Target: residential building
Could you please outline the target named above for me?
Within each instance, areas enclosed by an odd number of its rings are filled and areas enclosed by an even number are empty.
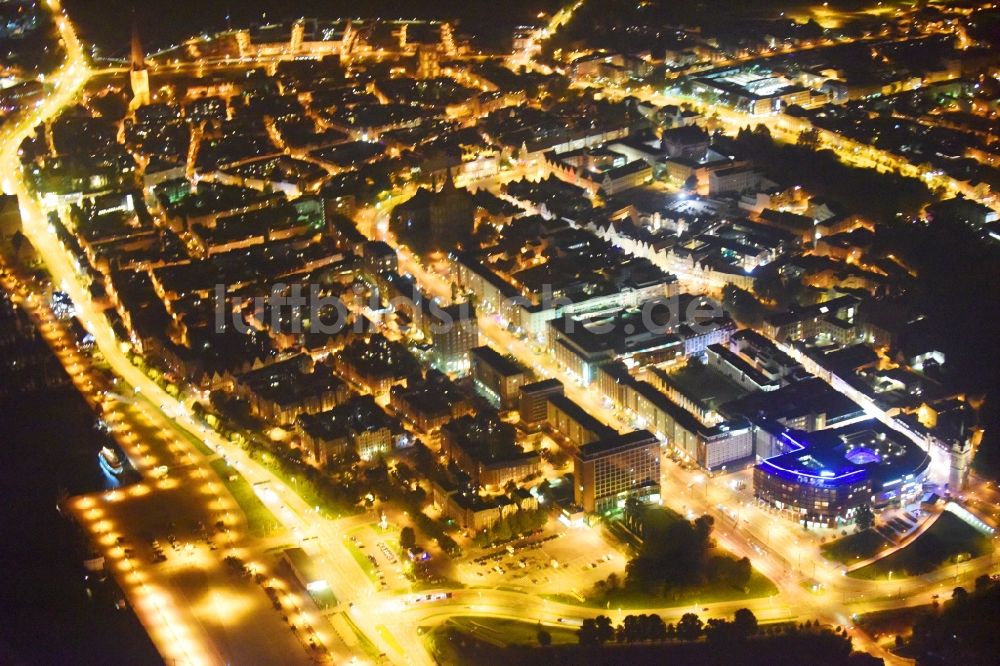
[[[548,416],[548,402],[551,397],[564,394],[564,386],[558,379],[549,379],[523,385],[521,389],[519,404],[519,414],[521,423],[530,426],[534,426],[546,421]]]
[[[476,391],[488,399],[494,407],[501,409],[513,409],[516,405],[528,371],[512,357],[499,354],[490,346],[480,346],[471,350],[470,355],[472,377]]]
[[[546,422],[551,429],[563,438],[572,447],[576,448],[592,442],[613,437],[617,432],[612,428],[604,424],[567,396],[560,394],[549,396]]]
[[[540,470],[540,459],[537,453],[524,451],[516,442],[516,432],[513,426],[501,420],[496,412],[490,410],[457,418],[441,428],[441,451],[456,467],[467,475],[471,484],[488,488],[501,489],[510,481],[518,481]]]

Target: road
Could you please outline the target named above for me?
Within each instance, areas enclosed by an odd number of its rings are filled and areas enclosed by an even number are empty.
[[[179,440],[193,436],[226,457],[259,492],[286,530],[312,555],[327,575],[333,591],[361,633],[394,664],[431,664],[416,628],[452,615],[482,614],[556,623],[593,616],[601,610],[549,601],[533,594],[493,589],[456,591],[451,599],[420,604],[406,602],[393,593],[379,593],[343,543],[346,532],[366,522],[365,516],[326,520],[275,476],[194,418],[185,405],[171,396],[130,362],[101,312],[92,301],[71,258],[46,222],[45,212],[20,179],[17,147],[37,124],[51,118],[74,100],[90,74],[79,40],[57,2],[50,2],[67,51],[66,63],[51,77],[53,92],[41,105],[3,128],[0,138],[0,169],[4,174],[3,191],[19,195],[25,232],[42,257],[56,285],[68,293],[112,371],[149,403],[143,410],[156,426]],[[717,506],[734,503],[734,495],[669,465],[664,483],[683,502],[682,509],[716,516],[720,543],[738,555],[745,555],[778,585],[782,593],[772,598],[706,605],[709,615],[728,615],[740,607],[749,607],[762,620],[818,618],[836,624],[848,624],[851,613],[928,602],[931,594],[952,584],[967,583],[980,573],[994,571],[993,558],[983,558],[937,572],[931,576],[888,583],[863,581],[843,577],[787,526],[743,500],[735,521]],[[481,320],[482,335],[498,349],[508,351],[541,374],[562,379],[569,395],[596,416],[620,430],[629,427],[629,417],[606,405],[596,390],[580,387],[548,354],[515,337],[488,316]],[[134,605],[147,609],[143,619],[164,655],[183,663],[215,663],[218,653],[212,646],[178,641],[176,631],[165,630],[155,616],[164,616],[173,601],[167,588],[154,594],[133,587]],[[445,277],[420,265],[408,252],[400,250],[400,263],[427,291],[447,301],[452,287]],[[364,653],[342,637],[326,636],[322,642],[339,658],[364,658]],[[371,236],[394,240],[385,232],[385,208],[366,212],[360,217]],[[644,608],[672,620],[693,607]],[[894,661],[859,633],[853,634],[861,647]],[[203,471],[210,458],[188,452],[186,462]],[[809,579],[820,580],[827,588],[819,594],[806,591],[802,583]],[[67,356],[64,361],[73,376],[79,374],[79,360]],[[812,565],[812,577],[803,575],[801,564],[803,554]],[[97,521],[100,537],[114,536]],[[216,610],[221,602],[216,596],[212,602]],[[143,466],[141,450],[136,456]]]
[[[71,23],[54,0],[48,3],[55,15],[67,53],[66,63],[49,77],[54,92],[38,106],[4,127],[0,139],[0,172],[6,174],[3,183],[5,193],[17,195],[20,203],[23,229],[45,263],[55,286],[68,294],[76,306],[79,319],[94,336],[95,343],[113,372],[135,392],[147,398],[161,425],[179,434],[189,433],[221,453],[234,463],[249,483],[271,489],[262,497],[289,532],[319,544],[324,556],[319,563],[329,569],[333,590],[339,599],[353,599],[370,592],[361,583],[367,579],[340,541],[342,529],[336,522],[323,519],[296,494],[271,473],[251,460],[242,450],[195,420],[185,405],[170,395],[129,361],[103,313],[93,302],[70,256],[47,223],[45,212],[21,179],[17,150],[21,142],[39,124],[56,116],[61,109],[74,102],[90,73],[83,50]],[[178,655],[174,638],[161,630],[155,613],[141,615],[161,652],[183,663],[205,663],[192,655],[212,654],[210,649],[189,649]],[[370,617],[355,623],[386,653],[389,644],[376,629]],[[143,598],[132,599],[134,606],[141,609],[148,605]],[[396,663],[428,663],[424,661],[397,658]],[[79,368],[74,364],[67,367],[71,375],[79,374]],[[355,650],[351,657],[362,657],[363,653]],[[425,654],[421,649],[412,654]]]
[[[748,557],[755,567],[779,586],[781,602],[762,600],[744,603],[754,611],[772,613],[772,603],[783,603],[789,618],[818,619],[837,625],[849,625],[851,615],[889,607],[929,603],[933,594],[947,595],[945,582],[960,579],[967,585],[978,575],[995,571],[991,556],[934,575],[897,581],[867,581],[844,576],[840,565],[826,561],[820,553],[821,537],[836,538],[836,530],[801,532],[796,525],[775,516],[756,504],[749,491],[739,492],[707,478],[702,472],[684,470],[665,461],[660,495],[671,499],[672,508],[691,516],[705,513],[716,518],[716,535],[722,546],[739,556]],[[510,354],[542,376],[559,378],[565,386],[567,395],[603,422],[621,431],[631,426],[630,416],[607,404],[594,386],[584,387],[547,353],[514,335],[488,315],[479,320],[481,336],[494,348]],[[444,302],[451,302],[452,288],[447,267],[428,267],[397,241],[388,229],[388,214],[391,204],[361,211],[357,218],[361,232],[388,243],[397,250],[400,270],[413,276],[424,291]],[[896,658],[879,647],[859,631],[852,630],[858,646],[896,664]],[[438,606],[457,607],[456,614],[471,610],[456,601],[438,602]],[[817,582],[823,586],[822,593],[809,592],[806,588]],[[559,608],[555,615],[571,616],[569,607]],[[726,605],[711,605],[713,615]],[[657,609],[661,614],[670,615],[672,609]],[[750,488],[749,475],[744,475],[745,488]]]
[[[710,615],[730,613],[738,607],[748,607],[762,619],[818,619],[835,625],[850,626],[852,615],[881,609],[930,603],[934,594],[946,597],[958,581],[969,586],[976,576],[996,571],[992,556],[944,569],[930,576],[891,581],[869,581],[843,576],[841,565],[829,562],[820,554],[821,536],[834,539],[836,531],[803,533],[796,525],[774,515],[754,503],[750,491],[739,492],[696,471],[689,471],[665,461],[660,495],[670,499],[671,507],[685,515],[711,514],[716,520],[716,536],[721,546],[741,557],[746,557],[778,586],[781,594],[774,598],[708,605]],[[480,334],[495,348],[511,354],[541,376],[560,378],[568,396],[606,424],[623,431],[631,425],[629,416],[606,404],[595,387],[585,388],[547,353],[510,333],[488,315],[480,318]],[[452,291],[445,267],[428,268],[405,248],[400,246],[388,229],[388,205],[362,211],[358,217],[360,231],[391,244],[398,252],[400,270],[411,274],[427,293],[449,303]],[[473,614],[525,618],[525,609],[537,609],[526,594],[492,591],[485,592],[488,603],[464,604],[465,595],[432,604],[433,608],[415,607],[408,611],[423,622],[450,615]],[[591,617],[598,612],[545,601],[542,614],[529,616],[551,622],[560,618]],[[901,662],[857,629],[850,630],[858,647],[894,663]],[[670,618],[692,608],[682,610],[669,608],[645,609]],[[815,582],[824,588],[818,593],[806,589]],[[744,474],[745,489],[751,487],[748,475]]]

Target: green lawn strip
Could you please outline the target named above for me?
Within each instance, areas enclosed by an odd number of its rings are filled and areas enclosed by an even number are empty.
[[[405,651],[392,634],[386,625],[380,624],[375,626],[380,636],[392,650],[402,657],[406,656]]]
[[[357,514],[359,509],[330,500],[324,496],[314,481],[298,470],[293,469],[291,463],[279,460],[271,453],[260,451],[255,444],[248,452],[251,458],[260,464],[273,474],[310,506],[316,507],[323,516],[330,519],[334,519]]]
[[[348,612],[344,612],[339,615],[349,626],[356,636],[364,650],[373,658],[378,659],[381,652],[375,644],[361,631],[353,620]]]
[[[462,639],[466,634],[446,622],[423,634],[423,640],[433,658],[435,663],[449,666],[473,662],[470,655],[466,655]]]
[[[887,578],[891,575],[902,577],[921,575],[953,561],[956,556],[964,554],[974,558],[988,554],[992,548],[992,541],[950,512],[946,511],[924,532],[905,547],[866,566],[849,573],[850,576],[863,579]]]
[[[673,607],[694,603],[705,604],[745,600],[772,596],[778,592],[777,588],[766,576],[753,569],[745,592],[721,582],[696,589],[679,591],[676,595],[668,598],[649,594],[642,591],[632,591],[624,592],[617,598],[611,601],[611,605],[625,609],[638,608]]]
[[[178,430],[182,436],[196,448],[200,452],[207,457],[211,457],[217,453],[206,445],[203,440],[181,426]]]
[[[182,426],[178,425],[171,430],[178,433],[194,446],[200,452],[209,458],[217,453],[209,448],[204,441],[192,433]],[[156,411],[161,411],[159,407],[152,402],[145,394],[139,393],[137,397],[147,403]],[[173,423],[171,418],[164,416],[169,420]]]
[[[249,532],[255,537],[265,537],[271,535],[277,530],[279,524],[277,519],[258,497],[249,483],[221,457],[210,462],[212,469],[216,472],[246,516]]]
[[[823,545],[820,550],[826,558],[844,564],[849,564],[875,556],[878,552],[891,545],[883,536],[873,529],[867,529],[836,540]]]
[[[378,584],[375,567],[368,558],[366,553],[352,542],[346,539],[343,542],[343,543],[357,563],[368,576],[374,584]]]
[[[538,624],[533,622],[505,618],[489,617],[459,616],[448,619],[448,624],[465,633],[470,634],[499,646],[519,644],[524,645],[537,645]],[[577,632],[574,628],[566,627],[555,627],[545,625],[544,629],[551,635],[553,644],[578,644]]]
[[[637,590],[619,590],[610,598],[589,598],[582,602],[572,596],[560,594],[541,596],[556,602],[591,608],[620,608],[624,610],[638,609],[669,608],[693,604],[705,604],[762,598],[777,595],[778,589],[767,577],[753,569],[746,592],[724,583],[688,590],[681,590],[672,596],[660,596]]]

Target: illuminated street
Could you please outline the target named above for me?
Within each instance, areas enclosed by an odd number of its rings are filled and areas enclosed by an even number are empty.
[[[517,25],[513,49],[495,54],[470,46],[449,21],[288,21],[281,41],[275,24],[194,36],[187,44],[146,55],[134,31],[130,65],[95,58],[58,0],[46,0],[66,58],[44,78],[44,95],[7,118],[0,131],[0,172],[37,266],[9,250],[0,283],[44,340],[140,481],[65,501],[166,663],[440,664],[429,633],[460,617],[502,618],[583,632],[587,619],[655,613],[674,628],[687,613],[721,619],[747,608],[762,626],[818,622],[885,664],[913,663],[862,627],[865,614],[942,603],[959,587],[985,594],[994,578],[998,492],[986,467],[972,464],[982,446],[989,389],[971,383],[968,360],[920,327],[938,322],[934,310],[884,318],[890,297],[913,296],[940,265],[905,245],[908,232],[953,222],[976,242],[992,243],[1000,201],[991,186],[960,171],[990,174],[995,135],[940,164],[890,131],[865,144],[863,124],[895,116],[934,137],[978,136],[989,74],[968,90],[943,92],[927,114],[908,96],[928,86],[960,86],[950,70],[897,77],[874,94],[860,95],[821,61],[867,50],[895,77],[908,49],[947,34],[961,55],[973,45],[962,13],[808,8],[784,18],[793,34],[731,48],[677,30],[675,49],[639,55],[584,45],[587,0]],[[747,149],[824,152],[856,172],[906,178],[930,197],[917,210],[876,221],[780,177]],[[720,596],[705,573],[698,585],[642,589],[640,575],[655,575],[647,511],[688,526],[708,515],[707,550],[748,572]],[[302,323],[288,286],[312,285],[354,329],[325,334],[316,310]],[[715,308],[653,331],[645,306],[671,298]],[[969,535],[921,569],[910,560],[952,523]],[[882,545],[836,559],[836,545],[866,536]],[[84,137],[104,145],[81,157],[64,147]],[[533,408],[527,386],[558,388]],[[471,318],[455,322],[446,306],[471,306]],[[617,585],[636,601],[614,605]],[[268,297],[285,298],[273,313],[263,310]],[[309,69],[323,62],[334,85]],[[434,329],[442,307],[451,330]]]

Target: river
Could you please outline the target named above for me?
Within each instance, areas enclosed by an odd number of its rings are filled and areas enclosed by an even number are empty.
[[[19,395],[0,401],[0,530],[0,664],[159,664],[163,662],[132,611],[114,609],[115,585],[85,580],[77,528],[58,513],[56,505],[61,488],[73,495],[113,487],[120,482],[100,469],[97,453],[106,439],[93,427],[94,418],[82,397],[71,388]]]

